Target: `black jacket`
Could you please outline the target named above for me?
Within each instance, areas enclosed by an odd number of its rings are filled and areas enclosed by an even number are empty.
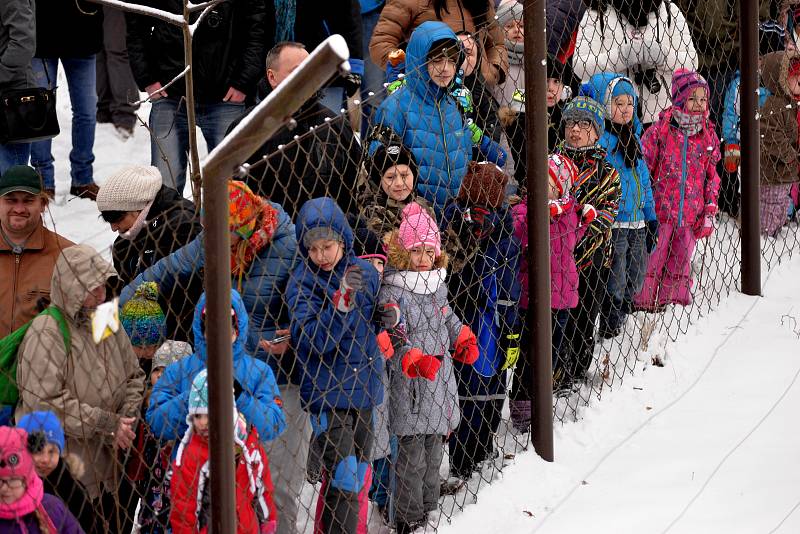
[[[265,0],[236,0],[221,3],[202,21],[193,38],[193,71],[196,103],[217,103],[222,101],[229,87],[234,87],[252,98],[255,93],[255,85],[265,71],[264,62],[266,53],[265,24]],[[142,89],[156,82],[165,85],[183,70],[185,65],[182,31],[180,27],[146,16],[126,14],[128,53],[131,67],[138,86]],[[183,0],[144,0],[139,3],[175,13],[182,13]],[[185,84],[181,80],[167,90],[171,97],[184,96]]]
[[[35,58],[74,58],[91,56],[101,51],[103,40],[103,9],[101,5],[82,0],[36,0],[36,36],[37,44]],[[55,73],[49,73],[53,85],[55,85]]]
[[[285,126],[259,148],[249,161],[253,165],[267,155],[266,164],[261,163],[250,172],[245,181],[255,193],[281,205],[292,219],[306,200],[330,195],[345,213],[356,212],[356,185],[361,155],[361,148],[354,135],[346,116],[338,116],[319,103],[318,98],[311,98],[293,117],[297,123],[296,128],[290,130]],[[265,82],[259,85],[264,98],[272,91]],[[237,125],[237,121],[230,126],[229,132]],[[318,127],[312,132],[308,131],[312,126]],[[298,140],[294,140],[295,135],[301,136]]]
[[[168,255],[192,241],[202,229],[192,202],[182,197],[173,189],[162,185],[146,217],[146,225],[132,241],[118,237],[112,246],[112,259],[119,276],[119,289],[134,280],[136,276],[162,258]],[[202,278],[199,271],[185,287],[177,287],[169,294],[160,293],[160,303],[167,317],[167,334],[170,339],[189,340],[195,303],[202,292]]]
[[[94,506],[83,485],[75,479],[62,458],[61,458],[54,471],[46,477],[42,477],[44,492],[60,498],[65,504],[67,508],[75,517],[86,534],[91,534],[104,532],[100,521],[96,522],[96,515]]]

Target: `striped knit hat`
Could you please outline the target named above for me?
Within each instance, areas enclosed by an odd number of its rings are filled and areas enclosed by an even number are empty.
[[[675,70],[672,80],[671,94],[673,106],[683,111],[686,103],[695,89],[699,87],[704,88],[707,98],[710,94],[708,82],[699,73],[698,72],[683,68]]]
[[[559,198],[562,198],[570,192],[573,184],[577,181],[578,175],[578,170],[574,162],[570,158],[560,154],[550,154],[548,158],[548,168],[549,178],[557,187],[559,194]]]
[[[154,282],[144,282],[136,290],[133,298],[123,305],[120,314],[120,319],[124,328],[128,335],[133,346],[138,347],[156,346],[160,345],[165,337],[166,323],[165,315],[158,302],[158,285]]]

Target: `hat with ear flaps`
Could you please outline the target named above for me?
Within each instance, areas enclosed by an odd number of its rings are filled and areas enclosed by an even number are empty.
[[[494,208],[498,208],[502,205],[505,198],[505,191],[508,180],[508,175],[494,163],[470,161],[457,198],[470,204]]]

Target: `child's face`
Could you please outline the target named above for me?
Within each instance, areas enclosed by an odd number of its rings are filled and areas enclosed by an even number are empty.
[[[548,179],[549,177],[548,186],[548,200],[555,200],[559,199],[559,194],[557,185],[555,181],[552,176],[551,177],[548,172]]]
[[[309,256],[313,263],[326,272],[332,271],[344,255],[344,246],[342,242],[334,240],[316,240],[309,249]]]
[[[58,446],[52,443],[47,443],[40,451],[32,454],[33,459],[36,472],[41,477],[46,477],[55,470],[58,464],[60,457]]]
[[[434,84],[442,88],[447,88],[454,79],[456,71],[456,66],[454,61],[448,57],[443,55],[440,55],[429,60],[427,64],[427,70],[430,77]]]
[[[599,137],[591,121],[587,120],[565,120],[565,138],[567,145],[573,148],[582,148],[596,144]]]
[[[512,42],[517,43],[524,43],[524,25],[523,20],[510,20],[503,28],[505,35],[506,39]]]
[[[411,248],[409,251],[411,262],[412,270],[417,272],[430,271],[433,267],[435,259],[435,250],[433,246],[425,245],[421,245]]]
[[[134,352],[139,359],[152,359],[159,345],[151,345],[149,346],[134,346],[133,348]]]
[[[795,75],[788,76],[787,82],[791,95],[796,97],[800,97],[800,74]]]
[[[613,98],[610,105],[610,115],[611,121],[617,124],[627,124],[633,120],[634,110],[634,106],[633,97],[630,95],[620,95],[620,96]]]
[[[0,502],[7,505],[17,502],[25,494],[26,488],[26,483],[23,478],[15,477],[5,477],[0,479]]]
[[[560,99],[563,91],[564,85],[559,79],[555,78],[547,78],[547,92],[546,96],[547,100],[547,106],[551,107],[555,106]]]
[[[461,66],[464,76],[468,76],[472,74],[476,67],[478,59],[478,49],[476,41],[471,36],[465,35],[458,35],[464,51],[465,57],[464,61]]]
[[[403,164],[390,167],[382,176],[381,185],[383,191],[390,199],[400,202],[406,200],[413,190],[414,176],[409,166]]]
[[[150,378],[150,382],[152,386],[154,386],[162,375],[164,371],[165,367],[158,367],[156,368],[151,370]]]
[[[207,414],[194,414],[192,417],[192,421],[193,429],[194,433],[205,439],[208,439],[209,431],[209,418]]]
[[[383,275],[385,264],[383,260],[379,258],[370,258],[367,260],[378,272],[380,277],[384,276]]]
[[[708,97],[704,88],[700,87],[694,89],[686,104],[686,111],[699,113],[707,111],[708,101]]]

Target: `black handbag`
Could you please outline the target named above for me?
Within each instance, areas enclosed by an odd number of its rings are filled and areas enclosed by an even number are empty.
[[[36,87],[5,91],[0,96],[0,144],[25,143],[49,139],[57,136],[60,132],[56,110],[56,93],[54,89]],[[43,66],[49,88],[51,84],[46,64],[43,60]]]

